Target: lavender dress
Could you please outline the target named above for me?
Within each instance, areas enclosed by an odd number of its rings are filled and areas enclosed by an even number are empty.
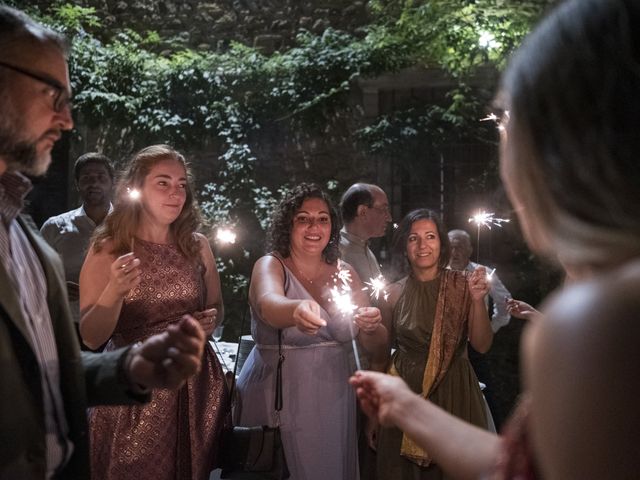
[[[283,366],[283,409],[280,415],[280,425],[285,453],[292,480],[355,480],[359,479],[356,426],[356,401],[353,389],[348,383],[351,370],[349,356],[351,347],[350,318],[332,317],[321,308],[321,315],[328,323],[315,335],[306,335],[295,327],[283,328],[282,340],[285,359]],[[256,344],[246,361],[238,380],[239,405],[236,411],[237,424],[242,426],[263,425],[275,425],[274,404],[275,374],[278,355],[278,331],[262,321],[256,312],[252,311],[252,334]],[[285,267],[285,297],[292,299],[313,299],[290,271]]]

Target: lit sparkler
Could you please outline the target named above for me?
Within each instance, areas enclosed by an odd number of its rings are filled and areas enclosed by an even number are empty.
[[[508,121],[509,117],[509,111],[504,111],[501,119],[499,116],[494,113],[491,113],[478,121],[493,121],[497,126],[498,130],[502,131],[504,130],[506,121]]]
[[[216,235],[216,239],[220,242],[224,244],[235,244],[237,236],[235,232],[228,228],[218,228]]]
[[[492,226],[497,226],[501,228],[503,223],[507,223],[511,220],[508,219],[498,218],[495,217],[495,213],[491,212],[487,212],[481,209],[478,213],[468,219],[469,223],[474,222],[477,227],[477,237],[476,260],[477,263],[479,258],[480,240],[480,229],[482,226],[486,227],[491,230]]]
[[[130,201],[134,203],[138,201],[141,197],[141,193],[138,189],[130,187],[127,187],[127,196]],[[132,252],[134,251],[135,241],[135,235],[131,237],[130,250]]]
[[[486,273],[487,281],[491,282],[489,281],[491,281],[494,274],[496,270],[496,268],[493,268],[487,275]]]
[[[387,284],[385,279],[382,274],[381,274],[376,277],[371,277],[369,282],[364,282],[365,286],[363,290],[370,290],[370,297],[379,300],[380,294],[383,293],[383,299],[386,301],[389,295],[385,288]]]
[[[336,277],[336,284],[339,279],[340,285],[333,286],[330,291],[331,299],[342,314],[351,317],[358,308],[358,305],[354,304],[351,295],[351,289],[350,285],[351,281],[351,275],[349,270],[339,269]],[[360,358],[353,328],[353,320],[349,317],[348,322],[350,331],[351,341],[357,369],[361,370]]]

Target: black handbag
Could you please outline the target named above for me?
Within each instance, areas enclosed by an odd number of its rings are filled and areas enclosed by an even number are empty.
[[[218,457],[218,467],[222,469],[220,478],[225,479],[248,480],[285,480],[290,476],[282,443],[279,425],[279,414],[282,407],[282,364],[284,360],[281,343],[282,331],[278,330],[278,336],[279,354],[276,375],[276,386],[274,407],[276,414],[276,427],[270,427],[265,425],[248,427],[235,426],[223,432]],[[234,370],[234,379],[231,394],[232,399],[235,386],[235,377],[238,360],[237,355]]]

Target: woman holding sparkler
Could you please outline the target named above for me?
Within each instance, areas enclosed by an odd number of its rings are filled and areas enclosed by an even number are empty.
[[[637,128],[640,97],[640,3],[636,0],[568,0],[562,4],[529,36],[513,58],[502,80],[501,106],[508,112],[502,124],[501,176],[521,224],[527,243],[536,252],[559,260],[573,280],[541,308],[545,318],[529,323],[522,342],[525,396],[501,438],[491,435],[456,419],[410,392],[399,379],[365,372],[352,378],[364,409],[387,425],[396,425],[429,451],[452,478],[529,479],[634,479],[640,471],[639,355],[640,281],[640,136]]]
[[[351,267],[338,259],[340,225],[335,210],[324,192],[312,184],[301,184],[293,189],[274,212],[268,235],[269,254],[259,259],[254,266],[250,289],[252,332],[256,345],[243,366],[238,382],[241,403],[238,425],[276,424],[274,405],[275,372],[278,359],[278,337],[281,330],[284,360],[282,375],[284,404],[279,419],[285,453],[292,480],[352,480],[360,478],[358,471],[355,396],[347,381],[353,371],[350,360],[354,355],[352,338],[356,335],[365,349],[384,357],[387,340],[379,309],[370,307],[360,279]]]
[[[195,232],[200,223],[184,157],[169,146],[153,145],[135,154],[119,183],[113,211],[96,231],[92,245],[80,275],[81,336],[90,348],[107,342],[106,351],[134,343],[166,328],[167,324],[178,321],[184,313],[190,313],[201,321],[206,334],[210,335],[223,312],[219,278],[212,252],[206,237]],[[177,391],[155,390],[150,404],[127,407],[97,407],[90,412],[91,467],[93,472],[101,479],[208,480],[215,461],[218,440],[227,410],[228,394],[221,367],[209,346],[205,351],[201,371]],[[132,190],[140,194],[135,202],[130,196]]]
[[[452,414],[480,427],[487,427],[485,405],[477,378],[467,356],[468,342],[480,353],[486,352],[492,343],[493,333],[484,299],[489,290],[485,267],[479,267],[472,273],[445,269],[449,260],[449,242],[447,232],[442,226],[436,213],[427,209],[418,209],[407,214],[401,222],[394,237],[394,249],[397,255],[402,255],[406,258],[410,271],[406,277],[388,287],[389,300],[381,307],[385,324],[396,340],[397,348],[392,357],[388,372],[405,380],[413,391],[422,395]],[[379,480],[404,479],[441,479],[443,474],[437,463],[433,464],[430,452],[423,450],[397,428],[380,428],[377,439],[371,438],[371,446],[377,450],[377,471]]]

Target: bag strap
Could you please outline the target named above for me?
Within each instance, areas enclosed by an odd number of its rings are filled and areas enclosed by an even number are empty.
[[[282,351],[282,329],[278,329],[278,360],[276,372],[276,385],[274,399],[274,409],[276,413],[276,426],[280,426],[280,419],[279,414],[283,406],[282,379],[282,365],[285,359],[285,357]],[[230,392],[229,398],[233,401],[233,395],[235,391],[236,381],[235,382],[236,376],[240,349],[244,327],[246,314],[246,309],[243,313],[241,320],[240,333],[234,366],[232,386]],[[277,255],[272,254],[282,265],[285,276],[285,294],[288,287],[286,273],[282,259]],[[247,285],[247,293],[245,301],[248,306],[249,298],[249,288]],[[232,401],[228,403],[231,410]]]

